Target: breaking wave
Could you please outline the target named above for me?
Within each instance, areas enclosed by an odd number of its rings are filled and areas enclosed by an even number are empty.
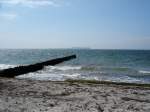
[[[5,69],[16,67],[18,65],[10,65],[4,64],[0,64],[0,70]]]
[[[76,79],[81,75],[77,73],[71,74],[65,74],[51,73],[28,73],[30,74],[26,74],[15,77],[20,79],[24,78],[29,79],[42,80],[46,80],[59,81],[63,81],[67,79]]]
[[[45,69],[58,70],[64,71],[71,70],[79,70],[83,67],[79,66],[47,66],[49,67],[45,67]]]
[[[46,67],[42,70],[32,73],[30,73],[18,76],[15,78],[23,79],[27,79],[44,80],[61,81],[68,79],[79,79],[96,80],[114,81],[119,82],[137,82],[141,83],[145,81],[145,83],[147,78],[150,74],[150,71],[146,70],[137,70],[137,72],[135,72],[134,68],[133,70],[129,68],[122,67],[114,68],[98,66],[74,66],[68,65],[62,66],[58,65],[60,66],[48,66]],[[12,65],[4,64],[0,64],[0,70],[10,68],[12,68],[20,65]],[[121,74],[125,73],[127,74],[123,75]],[[127,75],[130,73],[132,75]],[[150,80],[146,81],[149,82],[149,81]],[[120,75],[118,75],[119,73]]]

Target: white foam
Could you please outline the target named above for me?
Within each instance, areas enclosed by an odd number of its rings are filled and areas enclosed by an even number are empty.
[[[46,69],[57,70],[65,71],[70,70],[79,70],[83,67],[79,66],[49,66],[47,67],[46,68]]]
[[[60,74],[63,76],[72,78],[79,77],[81,75],[77,73],[73,73],[75,74]]]
[[[98,80],[100,79],[96,76],[92,77],[93,76],[88,77],[90,76],[86,77],[84,77],[86,76],[82,77],[82,79],[91,80]]]
[[[18,66],[16,65],[12,65],[4,64],[0,64],[0,68],[1,70],[4,69],[12,68]]]
[[[40,72],[30,73],[26,74],[15,77],[21,79],[28,78],[29,79],[44,80],[49,80],[60,81],[64,80],[68,78],[76,78],[80,76],[81,75],[77,73],[71,74],[69,74],[65,73],[67,74],[55,73],[51,73],[42,71],[38,71]]]
[[[15,78],[24,79],[24,78],[27,79],[25,78],[29,79],[42,80],[52,80],[56,81],[63,80],[63,76],[62,76],[58,74],[52,73],[53,74],[47,73],[41,73],[35,72],[37,73],[31,73],[18,76]]]
[[[139,73],[148,74],[150,74],[150,71],[148,71],[140,70]]]

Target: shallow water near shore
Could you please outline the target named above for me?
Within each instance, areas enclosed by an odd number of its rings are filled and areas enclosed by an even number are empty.
[[[120,82],[141,83],[150,83],[150,51],[142,50],[103,50],[81,49],[27,49],[16,49],[12,50],[8,49],[1,49],[0,52],[0,69],[4,69],[21,65],[25,65],[39,62],[48,60],[73,54],[77,54],[77,59],[72,60],[58,65],[56,66],[48,66],[43,69],[43,70],[33,73],[26,74],[16,77],[17,78],[24,78],[40,80],[45,80],[62,81],[68,79],[85,79],[92,80],[111,81]]]

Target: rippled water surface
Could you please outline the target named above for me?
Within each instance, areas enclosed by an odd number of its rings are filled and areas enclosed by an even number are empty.
[[[107,80],[111,81],[124,82],[148,83],[150,83],[150,51],[146,50],[103,50],[81,49],[83,50],[75,49],[42,49],[25,49],[15,50],[1,49],[0,52],[0,69],[3,69],[13,67],[20,65],[25,65],[43,61],[56,58],[65,56],[73,54],[77,54],[77,59],[72,60],[67,62],[65,62],[56,66],[50,66],[46,67],[42,70],[34,73],[25,74],[17,77],[18,78],[29,78],[39,80],[57,80],[76,79]]]

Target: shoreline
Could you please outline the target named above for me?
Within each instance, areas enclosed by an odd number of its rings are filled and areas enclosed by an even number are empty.
[[[119,83],[99,81],[86,80],[77,80],[55,81],[42,81],[23,79],[16,79],[0,78],[0,111],[15,112],[51,112],[107,112],[143,112],[149,112],[150,110],[150,84],[143,85],[139,84]]]
[[[103,84],[107,85],[120,86],[136,87],[137,87],[141,88],[139,87],[148,88],[150,89],[150,84],[148,83],[135,83],[121,82],[105,81],[91,80],[75,80],[69,79],[64,82],[75,83],[88,84]]]

